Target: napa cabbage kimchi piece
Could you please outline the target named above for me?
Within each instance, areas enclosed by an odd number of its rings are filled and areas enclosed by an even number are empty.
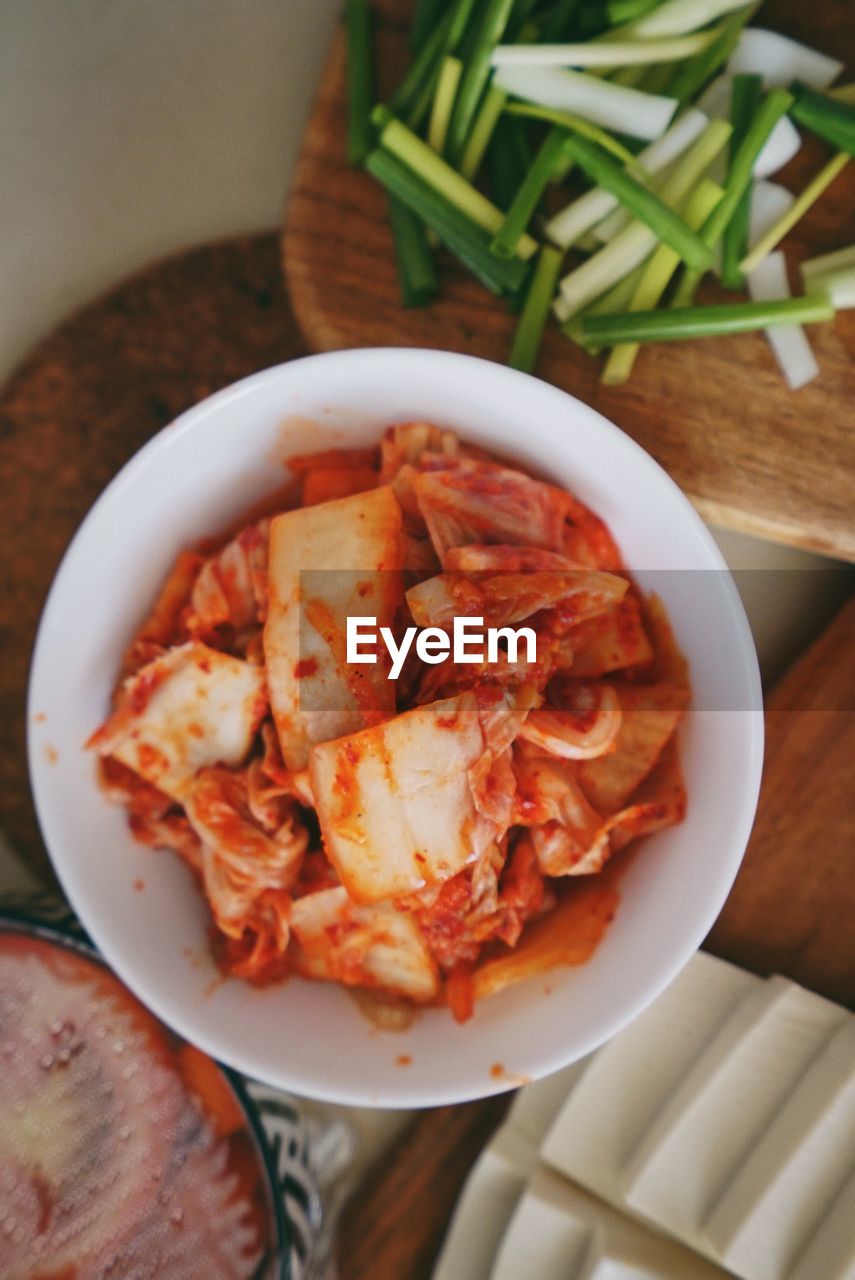
[[[401,592],[400,568],[402,556],[400,508],[390,488],[381,488],[275,516],[270,529],[268,614],[264,632],[264,655],[273,714],[284,759],[291,768],[305,768],[310,745],[348,732],[395,712],[395,691],[384,662],[354,666],[346,662],[346,623],[348,616],[374,616],[379,626],[391,624]]]
[[[178,853],[195,874],[211,913],[215,954],[226,973],[260,983],[295,975],[356,988],[362,1005],[378,1010],[445,1002],[459,1021],[471,1016],[476,999],[558,964],[580,964],[591,954],[618,908],[620,851],[637,839],[682,820],[686,804],[676,735],[690,699],[688,671],[660,602],[640,592],[604,522],[573,495],[463,443],[451,432],[423,422],[390,426],[376,449],[327,450],[291,460],[300,503],[247,524],[218,543],[182,552],[123,661],[112,713],[92,738],[107,798],[126,807],[137,839]],[[451,635],[456,617],[483,617],[486,626],[530,628],[537,654],[505,644],[479,661],[426,663],[412,644],[396,681],[383,645],[374,664],[347,663],[347,620],[371,617],[399,642],[407,627],[437,627]]]
[[[199,769],[218,763],[238,766],[247,755],[268,705],[264,673],[259,667],[194,641],[169,650],[132,675],[121,688],[115,712],[89,742],[103,755],[113,757],[166,794],[179,800],[186,793]]]

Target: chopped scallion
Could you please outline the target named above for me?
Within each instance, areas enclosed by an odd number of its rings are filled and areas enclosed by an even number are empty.
[[[512,257],[517,251],[517,246],[531,219],[544,192],[563,149],[566,135],[560,130],[554,127],[547,135],[524,180],[520,186],[491,245],[492,251],[502,257]]]
[[[544,246],[540,251],[526,297],[525,304],[516,329],[509,358],[510,367],[531,373],[535,367],[543,332],[554,295],[562,258],[561,252],[550,246]]]
[[[627,309],[632,312],[650,310],[657,306],[679,264],[680,258],[671,247],[663,244],[654,251],[644,268]],[[709,179],[703,179],[687,201],[683,212],[687,225],[697,231],[723,194],[723,189]],[[605,385],[620,385],[628,379],[639,349],[639,343],[620,343],[613,348],[605,365],[601,380]]]
[[[568,137],[563,146],[594,182],[614,195],[618,201],[654,232],[657,238],[672,247],[682,259],[697,269],[706,270],[712,262],[712,249],[683,220],[677,212],[652,191],[643,186],[609,156],[583,138]]]
[[[382,147],[370,151],[364,166],[388,191],[414,212],[485,286],[494,293],[515,293],[524,285],[529,269],[518,257],[508,260],[499,259],[489,251],[490,236],[458,208],[393,154]]]
[[[403,304],[406,307],[421,307],[427,305],[438,293],[438,277],[423,223],[404,203],[389,194],[389,211]]]
[[[750,219],[752,183],[749,183],[736,205],[731,219],[724,231],[722,245],[722,264],[721,279],[726,288],[736,289],[742,287],[743,279],[739,264],[747,251],[748,231]],[[736,153],[747,133],[750,123],[757,111],[762,94],[762,78],[758,75],[735,75],[731,88],[731,121],[733,128],[730,143],[730,161],[732,165]]]
[[[368,0],[347,0],[344,12],[346,44],[348,110],[348,162],[353,165],[361,165],[373,144],[373,133],[371,123],[371,109],[373,97],[371,43],[371,21]]]
[[[468,182],[420,138],[399,121],[391,118],[383,125],[380,137],[381,145],[409,167],[425,181],[487,232],[495,234],[505,221],[501,210]],[[529,258],[535,253],[538,247],[532,236],[522,236],[517,248],[518,256]],[[382,123],[383,115],[375,111],[375,118]]]
[[[792,95],[780,88],[774,88],[766,97],[751,122],[731,164],[724,186],[724,196],[710,214],[699,234],[711,248],[715,248],[732,217],[735,209],[752,179],[754,163],[775,124],[788,110],[792,104]],[[674,307],[686,307],[692,300],[700,280],[700,273],[690,267],[686,267],[673,300]],[[744,261],[740,266],[742,271],[749,271]]]
[[[754,331],[781,325],[821,323],[834,318],[834,307],[825,299],[806,296],[776,301],[739,303],[664,310],[651,310],[607,316],[581,316],[570,322],[569,329],[585,344],[603,345],[626,342],[673,341]]]
[[[796,199],[790,208],[769,230],[758,242],[740,264],[741,270],[748,275],[798,222],[845,167],[850,158],[846,152],[838,152],[826,164]]]
[[[601,43],[506,45],[499,46],[492,52],[492,66],[540,67],[547,66],[580,68],[633,66],[678,61],[704,50],[719,35],[715,29],[707,32],[657,41],[626,41],[611,43]]]
[[[790,112],[792,119],[841,151],[845,151],[850,155],[855,155],[855,106],[821,93],[803,84],[797,83],[793,86],[794,102]]]
[[[493,85],[490,85],[483,99],[471,131],[461,159],[460,170],[462,176],[471,182],[477,175],[495,129],[507,102],[507,95]]]
[[[526,103],[512,102],[505,108],[509,115],[522,116],[551,123],[565,130],[579,134],[597,143],[622,163],[632,167],[640,166],[636,156],[604,130],[587,120],[572,113]]]
[[[428,143],[435,152],[442,154],[455,97],[463,68],[462,62],[452,55],[448,55],[442,63],[432,107],[427,136]]]

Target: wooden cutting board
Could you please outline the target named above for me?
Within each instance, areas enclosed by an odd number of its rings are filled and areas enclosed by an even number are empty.
[[[851,1006],[855,1000],[855,955],[852,943],[852,921],[855,917],[855,878],[852,874],[855,827],[851,761],[855,758],[855,598],[766,698],[767,751],[765,772],[755,828],[737,880],[705,946],[715,954],[760,974],[781,973],[822,994]],[[501,1120],[510,1100],[496,1098],[422,1113],[346,1206],[339,1236],[340,1280],[421,1280],[429,1276],[457,1196],[471,1166]]]
[[[51,875],[30,799],[24,742],[26,679],[38,619],[50,581],[69,538],[103,487],[141,445],[187,407],[236,379],[305,352],[282,286],[277,234],[267,233],[201,247],[149,267],[68,319],[33,351],[0,392],[0,491],[4,497],[3,555],[0,561],[0,631],[3,659],[0,665],[0,827],[33,869],[46,879]]]
[[[544,345],[538,373],[595,407],[633,436],[664,465],[707,518],[730,527],[855,560],[855,483],[855,311],[809,331],[822,374],[818,380],[794,394],[785,386],[762,334],[655,346],[643,351],[627,387],[602,388],[597,363],[551,328]],[[377,345],[449,348],[501,361],[507,357],[515,321],[504,306],[449,262],[443,265],[443,296],[425,310],[405,310],[400,303],[384,194],[368,175],[348,168],[345,159],[345,86],[343,38],[337,33],[315,102],[298,164],[284,232],[284,261],[294,312],[310,347],[320,350]],[[788,33],[855,66],[855,33],[850,0],[824,0],[809,6],[798,0],[769,0],[754,22]],[[849,165],[786,243],[792,261],[851,243],[855,237],[855,164]],[[376,0],[376,49],[380,97],[396,83],[406,62],[406,28],[412,0]],[[804,187],[827,153],[811,139],[780,178],[795,191]]]

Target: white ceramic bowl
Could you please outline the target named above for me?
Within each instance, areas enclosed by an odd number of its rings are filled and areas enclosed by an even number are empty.
[[[405,1107],[455,1102],[500,1091],[519,1078],[540,1078],[596,1048],[639,1013],[676,976],[711,927],[734,878],[752,825],[761,773],[763,729],[757,660],[744,612],[719,551],[689,502],[655,462],[615,426],[562,391],[498,365],[446,352],[395,349],[353,351],[310,357],[267,370],[223,391],[187,412],[137,453],[96,503],[66,553],[44,611],[32,668],[29,710],[30,767],[40,821],[57,873],[84,926],[120,977],[163,1021],[222,1061],[254,1077],[306,1095],[351,1104]],[[695,700],[682,734],[682,756],[690,799],[685,823],[651,838],[623,877],[618,914],[589,964],[528,982],[480,1004],[472,1021],[458,1026],[444,1008],[426,1011],[403,1033],[375,1029],[340,988],[297,980],[257,990],[238,980],[218,984],[207,951],[205,902],[177,857],[145,849],[131,840],[123,811],[108,804],[96,787],[94,761],[82,743],[104,717],[123,650],[178,550],[227,525],[283,483],[282,461],[292,453],[330,446],[374,443],[387,423],[421,418],[457,429],[466,439],[511,456],[574,491],[605,518],[642,585],[660,591],[691,667]]]

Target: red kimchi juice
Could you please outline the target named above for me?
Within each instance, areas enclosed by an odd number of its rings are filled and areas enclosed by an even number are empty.
[[[47,933],[0,922],[0,1275],[5,1280],[144,1280],[151,1278],[222,1280],[278,1276],[279,1230],[266,1162],[248,1115],[227,1076],[211,1059],[171,1034],[86,950]]]

